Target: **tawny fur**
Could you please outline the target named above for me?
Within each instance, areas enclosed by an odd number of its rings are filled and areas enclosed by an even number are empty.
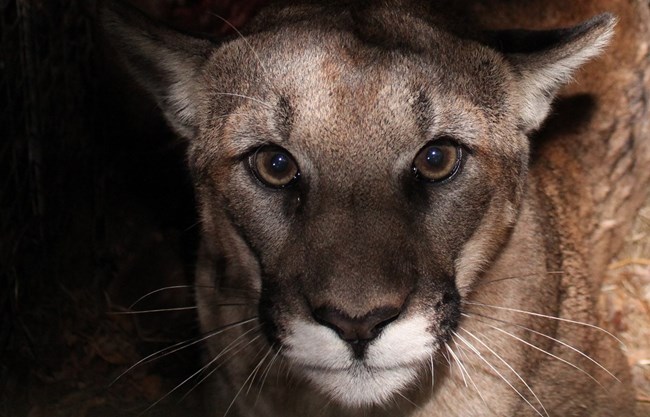
[[[119,6],[104,14],[105,25],[123,52],[127,64],[150,91],[177,132],[190,140],[189,162],[195,181],[203,230],[197,270],[198,317],[205,332],[251,318],[249,322],[206,339],[207,370],[224,360],[205,388],[211,416],[267,416],[625,416],[634,414],[634,398],[624,354],[615,338],[600,329],[596,302],[604,268],[618,249],[650,184],[650,54],[650,11],[647,1],[461,1],[438,2],[435,8],[409,1],[327,6],[314,2],[270,8],[241,36],[219,45],[172,33]],[[362,360],[353,358],[335,332],[315,320],[317,307],[333,307],[356,319],[386,306],[401,308],[400,316],[369,343]],[[465,164],[457,176],[440,185],[418,183],[410,174],[411,160],[431,139],[450,136],[468,146]],[[303,170],[298,187],[272,191],[255,181],[248,166],[251,149],[271,143],[288,148]],[[599,17],[553,47],[529,53],[500,33],[477,30],[572,27],[606,11],[619,19],[612,39],[613,18]],[[235,301],[251,303],[244,308],[218,306]]]

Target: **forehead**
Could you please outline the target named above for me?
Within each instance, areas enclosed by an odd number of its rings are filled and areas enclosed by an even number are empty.
[[[308,21],[295,23],[274,32],[254,35],[247,46],[258,51],[256,58],[263,61],[275,82],[300,89],[302,81],[311,81],[309,87],[316,88],[326,85],[332,86],[332,91],[353,98],[362,93],[366,99],[390,83],[393,92],[408,89],[411,96],[425,90],[432,99],[449,95],[465,98],[481,107],[494,107],[494,103],[503,99],[504,86],[510,77],[510,67],[499,53],[474,41],[459,38],[427,21],[413,16],[398,16],[400,12],[390,13],[381,8],[367,11],[377,19],[355,19],[343,14],[335,23],[324,20],[319,24],[318,16]]]
[[[391,57],[371,51],[364,57],[356,50],[357,57],[352,58],[342,47],[337,54],[330,51],[324,53],[320,45],[296,53],[286,61],[291,69],[278,71],[272,82],[275,90],[286,97],[294,115],[293,126],[306,137],[328,135],[333,146],[346,143],[360,135],[370,138],[382,135],[384,139],[394,131],[411,132],[426,129],[423,123],[418,124],[418,115],[428,113],[429,101],[413,72],[407,73],[401,64]]]
[[[299,137],[303,146],[321,147],[326,139],[328,150],[347,149],[352,141],[397,150],[418,146],[437,135],[461,136],[467,140],[485,135],[486,121],[503,116],[505,104],[507,72],[496,53],[471,42],[463,41],[432,27],[419,30],[413,38],[394,39],[384,42],[376,37],[369,39],[359,28],[325,27],[310,27],[299,24],[282,28],[271,34],[265,33],[233,41],[222,55],[215,67],[230,66],[239,73],[238,82],[228,85],[233,91],[261,99],[271,106],[262,106],[254,100],[240,103],[254,113],[261,124],[276,123],[274,107],[281,103],[290,114],[290,130],[293,137]]]

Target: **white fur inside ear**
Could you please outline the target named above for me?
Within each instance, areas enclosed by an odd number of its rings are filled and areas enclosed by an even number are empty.
[[[167,94],[163,99],[161,106],[165,112],[165,116],[174,129],[183,137],[190,138],[196,133],[192,127],[196,125],[197,77],[192,68],[174,68],[174,62],[167,65],[173,78]]]
[[[564,54],[560,45],[559,51],[551,49],[548,53],[544,52],[528,56],[522,55],[511,57],[520,71],[518,100],[517,101],[524,131],[528,132],[539,128],[549,112],[552,100],[560,87],[570,81],[575,70],[589,60],[600,54],[610,41],[613,35],[614,18],[605,27],[599,28],[601,33],[593,37],[585,35],[587,39],[582,46],[569,44],[563,48],[568,49]]]

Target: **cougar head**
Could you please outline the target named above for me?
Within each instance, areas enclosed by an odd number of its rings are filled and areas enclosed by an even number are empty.
[[[612,35],[613,17],[605,14],[574,28],[539,32],[515,31],[492,33],[481,42],[452,35],[421,13],[386,5],[373,7],[304,5],[286,9],[270,9],[245,34],[216,43],[183,35],[153,24],[144,17],[116,4],[104,14],[105,24],[133,72],[156,99],[172,127],[189,141],[189,164],[194,178],[202,223],[202,246],[197,277],[199,314],[204,331],[247,316],[224,312],[219,304],[231,288],[255,294],[255,308],[266,342],[319,390],[341,403],[356,407],[384,403],[415,380],[461,323],[462,301],[507,240],[526,190],[530,133],[543,122],[555,93],[581,63],[596,55]]]

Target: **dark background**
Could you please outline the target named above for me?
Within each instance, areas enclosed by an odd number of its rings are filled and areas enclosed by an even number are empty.
[[[140,359],[178,341],[189,340],[198,334],[193,310],[137,315],[113,314],[126,311],[135,300],[155,289],[191,284],[198,229],[190,180],[184,164],[185,143],[169,131],[152,102],[127,77],[97,24],[97,0],[0,0],[0,416],[93,416],[138,415],[198,368],[199,350],[194,346],[134,369],[109,387],[110,382]],[[152,16],[182,28],[213,35],[226,33],[220,21],[209,17],[211,9],[239,25],[247,20],[257,2],[216,1],[132,0]],[[178,399],[196,384],[192,381],[144,414],[149,415],[196,415],[200,408],[195,391],[182,401]],[[191,287],[162,290],[135,306],[133,310],[193,306]]]

